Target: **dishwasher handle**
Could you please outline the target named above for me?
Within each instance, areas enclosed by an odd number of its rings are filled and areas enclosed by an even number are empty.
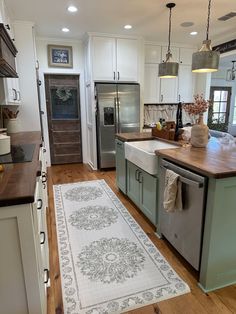
[[[179,175],[179,180],[183,183],[187,184],[188,185],[194,186],[199,188],[203,188],[204,184],[200,182],[195,181],[188,179],[185,177]],[[159,166],[162,168],[166,170],[169,169],[168,167],[164,166]]]

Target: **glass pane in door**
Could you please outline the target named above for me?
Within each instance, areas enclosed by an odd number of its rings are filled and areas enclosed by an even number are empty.
[[[214,91],[214,101],[220,101],[221,96],[221,92],[219,90],[215,90],[217,91]]]
[[[54,87],[50,89],[51,104],[52,114],[52,120],[61,119],[65,120],[66,119],[78,119],[78,110],[77,93],[77,89],[73,88],[63,87],[54,88]]]

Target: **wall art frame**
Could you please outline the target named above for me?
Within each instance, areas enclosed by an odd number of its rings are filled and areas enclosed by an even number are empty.
[[[73,59],[72,46],[54,45],[49,45],[47,46],[48,50],[48,66],[51,67],[73,68]]]

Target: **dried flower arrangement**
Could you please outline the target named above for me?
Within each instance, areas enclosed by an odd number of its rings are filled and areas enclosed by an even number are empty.
[[[198,95],[194,95],[194,103],[192,104],[184,104],[183,107],[184,109],[188,114],[192,116],[201,115],[208,110],[208,109],[210,105],[210,101],[208,101],[204,99],[202,94],[196,94]]]

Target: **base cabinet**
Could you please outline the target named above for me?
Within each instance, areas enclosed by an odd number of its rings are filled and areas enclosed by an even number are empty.
[[[149,174],[132,163],[127,160],[127,195],[140,209],[150,220],[154,224],[156,225],[157,213],[157,178]]]
[[[115,143],[116,147],[116,183],[119,188],[122,192],[126,194],[126,164],[124,148],[124,142],[118,140],[117,139]]]
[[[36,178],[36,185],[34,199],[33,203],[14,205],[10,206],[0,207],[0,301],[0,314],[47,314],[47,288],[49,284],[48,238],[47,234],[46,217],[47,202],[46,173],[41,172],[41,175]]]

